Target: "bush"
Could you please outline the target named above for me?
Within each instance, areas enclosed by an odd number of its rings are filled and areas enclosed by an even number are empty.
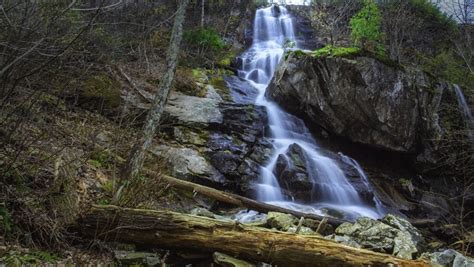
[[[371,0],[366,0],[362,9],[354,16],[350,19],[351,36],[354,42],[364,48],[371,48],[375,47],[380,40],[382,36],[380,31],[381,19],[381,14],[379,9],[376,3]]]
[[[185,40],[194,45],[202,47],[206,49],[209,49],[213,51],[217,51],[221,50],[226,47],[224,42],[220,36],[214,29],[210,28],[201,28],[199,29],[185,32],[184,36]]]

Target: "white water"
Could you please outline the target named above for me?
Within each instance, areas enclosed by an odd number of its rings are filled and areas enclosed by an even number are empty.
[[[239,76],[246,79],[260,91],[254,103],[266,107],[269,119],[269,128],[271,132],[271,140],[275,148],[273,154],[266,166],[261,166],[261,175],[257,190],[259,200],[292,209],[321,214],[328,209],[332,209],[342,212],[350,217],[367,216],[377,219],[381,215],[375,208],[367,206],[363,202],[355,189],[347,179],[344,173],[335,161],[321,154],[320,149],[307,128],[301,120],[285,112],[275,103],[265,98],[265,91],[284,53],[284,46],[288,41],[296,43],[297,47],[292,19],[285,8],[281,6],[273,6],[257,10],[254,23],[253,44],[242,56],[243,60],[243,66],[239,72]],[[285,196],[274,174],[274,169],[279,155],[284,155],[292,143],[300,146],[304,152],[309,175],[313,182],[318,185],[319,190],[314,192],[316,201],[312,203],[297,203]],[[354,167],[362,174],[362,180],[367,178],[358,164]],[[354,165],[352,161],[348,163]]]
[[[453,87],[456,95],[458,104],[466,120],[468,131],[468,135],[472,143],[474,144],[474,132],[473,134],[474,128],[474,119],[463,93],[461,89],[458,85],[454,85]]]

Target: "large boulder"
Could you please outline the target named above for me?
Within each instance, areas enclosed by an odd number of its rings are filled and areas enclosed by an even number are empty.
[[[314,183],[310,177],[306,166],[307,164],[304,151],[298,144],[291,144],[288,148],[285,154],[279,154],[275,167],[273,171],[281,187],[285,189],[286,192],[290,193],[292,198],[299,200],[304,200],[308,201],[311,200],[311,195],[314,187]]]
[[[449,86],[444,83],[437,83],[427,75],[420,71],[413,69],[408,70],[394,65],[387,64],[377,59],[370,57],[356,57],[352,59],[337,57],[318,57],[308,53],[290,53],[280,65],[266,93],[267,97],[271,98],[291,112],[302,115],[309,120],[308,123],[315,123],[333,134],[345,137],[355,142],[361,143],[388,150],[402,152],[414,152],[421,143],[426,149],[436,145],[425,140],[438,140],[441,134],[441,130],[438,124],[438,111],[443,91]]]
[[[380,221],[375,220],[365,217],[361,217],[354,223],[344,223],[337,227],[334,235],[330,237],[336,241],[341,242],[354,247],[361,247],[385,253],[391,253],[396,256],[407,259],[412,259],[423,251],[425,243],[420,233],[407,221],[401,218],[389,214]]]

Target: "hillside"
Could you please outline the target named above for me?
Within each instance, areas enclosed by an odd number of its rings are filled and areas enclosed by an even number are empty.
[[[52,2],[10,1],[0,2],[0,102],[0,265],[91,264],[166,266],[292,266],[296,265],[313,266],[472,266],[474,212],[474,86],[472,34],[473,5],[470,1],[450,0],[439,6],[426,0],[362,1],[316,1],[302,5],[247,0],[229,1],[191,0],[129,1],[91,1]]]

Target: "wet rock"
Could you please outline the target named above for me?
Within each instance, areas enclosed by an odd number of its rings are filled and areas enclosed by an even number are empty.
[[[221,173],[225,175],[227,175],[234,174],[241,162],[241,158],[237,155],[236,155],[229,151],[218,151],[220,152],[213,153],[213,154],[210,161],[215,168]]]
[[[210,154],[217,152],[227,151],[231,153],[243,156],[247,154],[251,148],[252,144],[246,143],[241,140],[237,137],[232,135],[220,133],[221,132],[213,132],[210,136],[207,144],[207,148],[211,149]]]
[[[253,225],[255,226],[266,227],[267,223],[267,214],[263,213],[260,213],[256,211],[250,210],[242,210],[231,216],[232,219],[241,223]]]
[[[309,119],[308,123],[314,123],[334,134],[345,137],[353,141],[388,150],[404,152],[414,152],[418,145],[429,147],[426,140],[437,140],[442,134],[438,124],[438,112],[441,97],[447,85],[443,83],[437,83],[419,70],[405,70],[394,65],[389,65],[370,57],[357,57],[352,59],[333,57],[316,57],[309,55],[290,55],[279,67],[265,95],[271,98],[290,111],[296,114],[304,114]],[[432,143],[432,149],[436,148],[436,144]]]
[[[255,143],[258,138],[263,136],[263,132],[265,128],[267,120],[267,115],[264,107],[252,105],[251,104],[245,105],[235,104],[226,102],[219,105],[219,107],[223,115],[223,123],[220,129],[225,132],[229,132],[238,136],[244,142]]]
[[[293,198],[300,200],[310,200],[313,189],[313,182],[310,178],[306,166],[306,161],[303,149],[298,144],[291,144],[286,153],[278,155],[276,166],[274,170],[274,173],[277,178],[279,183],[286,191],[291,192]]]
[[[247,81],[235,76],[226,76],[225,80],[231,92],[231,96],[235,103],[244,104],[253,104],[258,94],[258,90],[254,87]],[[236,61],[240,64],[242,63],[243,59],[240,58]]]
[[[427,256],[433,266],[454,267],[473,267],[474,265],[474,259],[469,257],[467,257],[456,251],[452,249],[448,249],[446,250],[432,253]]]
[[[364,180],[364,178],[357,168],[358,163],[351,158],[341,153],[335,154],[330,152],[330,157],[334,159],[338,164],[338,165],[342,170],[350,183],[358,193],[359,195],[368,205],[375,206],[373,189],[370,186],[368,180]]]
[[[344,223],[337,227],[333,239],[347,244],[370,249],[376,251],[393,254],[395,256],[407,259],[412,259],[416,254],[422,252],[424,241],[420,233],[410,224],[405,220],[392,215],[388,215],[379,221],[364,217],[359,218],[355,223]]]
[[[265,165],[268,161],[271,155],[274,148],[267,138],[260,138],[255,145],[254,145],[250,155],[249,158],[253,160],[261,165]]]
[[[297,218],[292,215],[283,213],[275,212],[269,212],[267,216],[267,223],[270,227],[283,231],[287,231],[298,222]]]

